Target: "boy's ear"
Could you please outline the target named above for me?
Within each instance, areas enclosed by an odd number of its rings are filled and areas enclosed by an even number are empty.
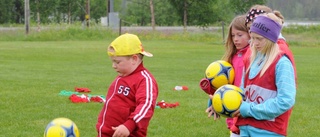
[[[138,61],[139,60],[139,56],[137,54],[133,54],[135,55],[132,55],[133,60]]]

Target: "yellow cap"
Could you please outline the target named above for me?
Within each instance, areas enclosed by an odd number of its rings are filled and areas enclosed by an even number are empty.
[[[127,34],[123,34],[115,39],[109,46],[108,49],[108,55],[111,56],[121,56],[132,55],[140,53],[148,57],[152,57],[154,55],[146,51],[145,52],[141,42],[137,36],[133,34],[125,33]]]

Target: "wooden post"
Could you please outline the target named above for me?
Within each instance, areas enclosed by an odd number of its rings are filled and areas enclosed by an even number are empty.
[[[156,26],[155,20],[154,9],[153,5],[154,7],[153,2],[153,0],[150,0],[150,6],[151,16],[151,20],[152,30],[154,33],[155,29],[155,24]]]
[[[109,20],[110,6],[110,0],[107,0],[107,26],[109,26]]]
[[[30,13],[29,0],[25,0],[25,20],[26,34],[29,34],[29,25]]]
[[[225,39],[224,28],[224,21],[222,21],[221,25],[222,23],[222,33],[223,43],[225,43]]]
[[[89,29],[90,23],[90,0],[87,0],[86,3],[86,16],[85,14],[86,24]]]

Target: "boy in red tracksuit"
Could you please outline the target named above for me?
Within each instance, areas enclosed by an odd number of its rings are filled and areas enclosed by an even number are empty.
[[[105,103],[98,117],[98,121],[96,125],[98,137],[121,137],[125,136],[136,137],[143,137],[147,136],[147,129],[150,121],[153,115],[158,95],[158,86],[156,81],[152,74],[143,66],[143,56],[151,57],[153,56],[150,52],[145,52],[139,39],[136,35],[126,33],[115,39],[108,47],[108,54],[112,62],[112,66],[118,74],[118,75],[109,87]]]

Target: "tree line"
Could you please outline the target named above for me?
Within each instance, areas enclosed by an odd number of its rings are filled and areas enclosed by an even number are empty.
[[[134,25],[143,26],[152,25],[152,20],[155,26],[179,26],[184,25],[207,26],[222,21],[230,20],[235,14],[244,9],[248,9],[253,4],[264,4],[265,0],[246,0],[245,4],[239,5],[234,3],[234,0],[227,1],[219,0],[203,0],[199,1],[195,0],[111,0],[113,5],[112,7],[114,12],[119,12],[119,15],[126,25]],[[99,22],[101,17],[106,17],[110,9],[110,0],[29,0],[30,10],[30,22],[33,23],[37,22],[42,24],[57,23],[67,23],[71,24],[75,22],[84,21],[89,16],[91,22]],[[0,0],[0,24],[24,24],[24,0]],[[90,9],[88,14],[88,4]]]
[[[320,5],[320,0],[257,0],[29,0],[30,10],[30,23],[37,23],[45,24],[56,23],[66,23],[71,24],[77,22],[82,22],[88,19],[92,22],[100,22],[101,17],[106,17],[110,11],[111,7],[114,12],[118,12],[121,19],[124,25],[151,26],[199,26],[204,27],[224,21],[228,22],[236,15],[245,13],[253,4],[262,4],[267,5],[282,12],[286,19],[291,18],[306,18],[319,19],[320,11],[317,5]],[[25,0],[0,0],[0,24],[24,24],[24,8]],[[305,9],[305,5],[310,6]]]

